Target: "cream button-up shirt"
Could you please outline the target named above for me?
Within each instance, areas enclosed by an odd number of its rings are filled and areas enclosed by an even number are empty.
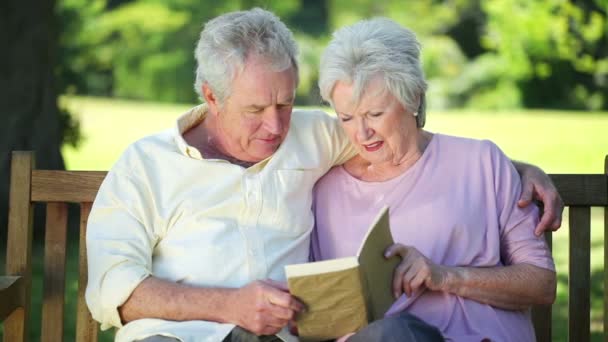
[[[170,336],[185,341],[222,341],[235,325],[203,321],[169,321],[157,319],[140,319],[122,326],[117,308],[123,304],[140,282],[150,275],[178,283],[204,287],[241,287],[255,280],[266,279],[285,281],[284,265],[307,261],[309,253],[309,236],[313,227],[312,189],[316,181],[334,165],[343,163],[355,154],[335,119],[320,111],[294,110],[288,135],[277,151],[269,158],[248,168],[235,165],[222,160],[204,159],[197,149],[187,144],[182,134],[203,120],[206,114],[206,105],[194,108],[179,118],[175,128],[141,139],[130,146],[111,169],[100,188],[88,220],[87,245],[89,278],[85,298],[93,317],[106,329],[112,326],[119,327],[115,341],[132,341],[154,335]]]

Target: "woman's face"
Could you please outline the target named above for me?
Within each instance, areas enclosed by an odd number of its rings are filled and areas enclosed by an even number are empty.
[[[343,128],[353,145],[357,147],[360,156],[372,164],[378,164],[388,162],[396,164],[410,151],[416,148],[418,131],[415,118],[390,92],[386,91],[380,78],[376,78],[368,84],[360,99],[353,99],[354,88],[352,84],[343,82],[337,82],[332,93],[332,101]]]

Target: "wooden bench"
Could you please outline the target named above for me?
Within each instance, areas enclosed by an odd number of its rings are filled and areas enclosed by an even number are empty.
[[[76,341],[97,341],[98,324],[93,321],[84,301],[84,293],[87,281],[87,266],[85,236],[88,215],[93,201],[106,172],[86,171],[53,171],[36,169],[33,152],[13,152],[11,170],[6,268],[6,275],[0,278],[0,319],[4,325],[4,342],[26,341],[29,325],[38,322],[31,322],[29,315],[31,310],[42,310],[41,340],[46,341],[61,341],[63,337],[64,305],[68,208],[66,203],[76,203],[80,204],[79,275],[77,312],[68,315],[77,315]],[[590,341],[590,206],[608,207],[608,156],[606,156],[604,174],[556,174],[551,176],[569,210],[569,222],[570,232],[569,257],[570,273],[568,291],[569,300],[568,309],[569,341]],[[31,304],[32,272],[32,248],[33,204],[39,202],[46,203],[46,219],[44,261],[44,284],[42,308],[33,308]],[[533,317],[538,341],[551,341],[551,306],[533,308]],[[608,273],[604,272],[604,327],[608,327]],[[604,236],[608,236],[608,210],[604,209]],[[608,260],[608,251],[604,241],[604,265]],[[546,235],[551,245],[551,234]],[[608,341],[607,333],[603,340]]]

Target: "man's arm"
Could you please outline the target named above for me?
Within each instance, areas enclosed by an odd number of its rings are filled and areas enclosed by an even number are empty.
[[[148,189],[140,180],[131,178],[128,173],[116,168],[107,175],[99,191],[88,221],[87,244],[89,280],[86,293],[87,304],[94,318],[102,324],[102,330],[112,326],[120,327],[124,323],[143,318],[158,318],[172,320],[204,320],[234,323],[257,334],[276,333],[293,315],[293,311],[299,308],[298,303],[278,284],[268,281],[256,281],[239,289],[201,288],[172,282],[151,276],[153,252],[154,247],[162,237],[163,233],[155,231],[156,212],[149,202]]]
[[[542,170],[534,165],[528,164],[522,162],[512,161],[521,178],[522,186],[522,190],[518,206],[525,207],[532,203],[533,200],[537,200],[543,203],[544,209],[541,219],[535,229],[535,235],[540,236],[544,231],[551,230],[555,231],[561,226],[562,214],[564,208],[564,204],[555,186],[547,174]]]
[[[409,296],[426,288],[432,291],[442,291],[500,308],[510,310],[520,310],[536,304],[552,304],[555,298],[556,277],[554,271],[527,264],[519,264],[500,267],[450,267],[435,264],[413,247],[396,244],[387,249],[387,258],[398,254],[403,258],[402,263],[396,268],[393,284],[393,290],[396,297],[404,293]]]
[[[256,281],[242,288],[235,289],[227,288],[203,288],[174,283],[150,276],[140,283],[125,303],[118,309],[123,323],[144,318],[155,318],[178,321],[201,320],[235,324],[258,335],[271,335],[277,333],[294,317],[296,312],[302,309],[302,305],[290,295],[278,283],[267,281]]]

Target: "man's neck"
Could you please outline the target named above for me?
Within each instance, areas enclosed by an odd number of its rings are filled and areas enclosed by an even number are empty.
[[[244,161],[236,158],[224,152],[217,136],[214,132],[217,132],[216,123],[212,116],[207,116],[204,120],[184,133],[184,138],[188,144],[198,149],[204,159],[217,159],[224,160],[232,164],[238,165],[247,168],[255,164],[255,162]]]

